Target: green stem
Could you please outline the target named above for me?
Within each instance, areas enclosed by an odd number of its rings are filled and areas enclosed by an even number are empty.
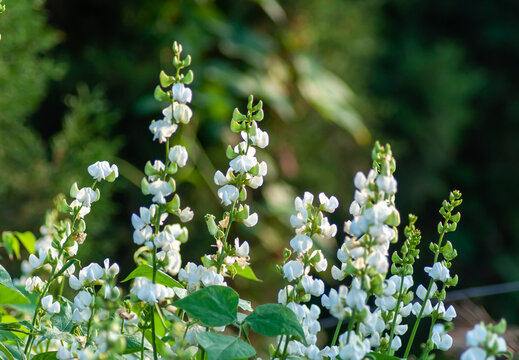
[[[288,346],[289,340],[289,338],[287,334],[286,339],[283,352],[281,359],[286,359],[286,354]]]
[[[349,343],[351,333],[353,328],[354,322],[354,318],[356,314],[356,309],[353,309],[351,318],[350,319],[348,323],[347,336],[346,342]]]
[[[387,353],[388,355],[392,355],[393,351],[391,349],[392,341],[393,341],[397,318],[401,301],[402,301],[403,289],[404,280],[405,276],[401,274],[400,284],[397,302],[395,309],[393,321],[391,327],[390,336]]]
[[[142,331],[141,346],[141,360],[144,360],[144,347],[145,331],[147,330],[143,329]]]
[[[229,215],[229,219],[226,230],[224,236],[222,240],[222,250],[217,256],[217,274],[219,274],[222,266],[225,254],[224,253],[224,249],[227,245],[227,241],[232,223],[234,219],[233,218],[235,208],[238,201],[239,200],[235,200],[232,205],[232,207]]]
[[[92,319],[93,319],[95,315],[95,311],[96,293],[95,289],[92,285],[93,293],[93,299],[94,305],[92,306],[92,310],[91,315],[88,322],[87,327],[87,333],[86,344],[88,344],[90,340],[91,330]]]
[[[155,318],[154,314],[155,312],[155,306],[151,304],[151,316],[152,334],[152,338],[153,356],[154,360],[157,360],[158,358],[156,345],[156,341]],[[153,250],[153,260],[152,258],[153,266],[153,270],[152,283],[155,284],[156,282],[157,265],[156,256],[156,248],[154,245]],[[160,218],[160,213],[159,216]]]
[[[340,332],[341,324],[342,326],[343,319],[340,319],[336,327],[335,331],[331,345],[332,347],[335,346],[338,336]]]
[[[431,277],[428,285],[427,292],[422,304],[421,308],[414,325],[404,356],[404,358],[407,358],[411,349],[419,324],[421,320],[426,303],[429,298],[431,288],[434,281]],[[444,223],[443,231],[440,235],[438,246],[438,252],[435,253],[433,264],[436,263],[439,255],[439,250],[441,246],[445,232],[446,227]]]

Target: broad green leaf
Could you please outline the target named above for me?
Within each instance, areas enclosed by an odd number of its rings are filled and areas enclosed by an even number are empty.
[[[25,355],[24,357],[23,350],[19,347],[21,346],[5,343],[3,343],[4,348],[5,347],[15,360],[25,360]]]
[[[20,232],[15,232],[15,235],[17,238],[31,255],[35,253],[35,246],[36,238],[32,232],[28,231],[22,233]]]
[[[233,265],[234,269],[235,267],[236,273],[237,275],[247,279],[255,281],[262,282],[255,274],[250,266],[246,266],[243,268],[240,266],[235,262]]]
[[[13,254],[15,255],[16,259],[20,259],[20,247],[18,239],[15,237],[13,233],[9,231],[6,231],[2,233],[2,240],[4,244],[7,254],[8,252],[9,259],[13,260]]]
[[[217,334],[210,332],[201,332],[198,336],[198,341],[200,345],[207,353],[209,360],[221,360],[244,359],[250,358],[256,354],[255,349],[250,345],[235,337]]]
[[[128,281],[137,277],[144,277],[150,280],[153,280],[153,267],[149,265],[145,264],[146,265],[141,265],[132,271],[122,282]],[[183,286],[177,281],[167,274],[157,269],[156,278],[156,283],[161,284],[165,286],[173,288],[174,287],[179,287],[183,288]]]
[[[16,343],[22,343],[21,339],[12,332],[10,331],[4,330],[0,330],[0,342],[8,341],[12,341]]]
[[[35,355],[30,359],[32,360],[55,360],[58,358],[56,357],[57,351],[50,351],[48,352],[40,353]]]
[[[142,334],[140,333],[132,335],[125,335],[124,337],[126,341],[126,345],[123,354],[130,354],[141,351],[141,348]],[[145,344],[145,349],[147,348],[146,345],[146,341]]]
[[[69,301],[62,297],[61,305],[60,308],[60,312],[51,316],[50,319],[54,326],[61,331],[66,332],[70,332],[74,326],[72,320],[72,307]]]
[[[367,357],[368,357],[375,360],[401,360],[401,359],[395,356],[393,356],[385,354],[374,352],[372,352],[367,355]]]
[[[272,337],[280,335],[290,335],[299,336],[301,340],[305,340],[304,332],[294,312],[288,308],[280,304],[271,303],[258,306],[246,319],[246,320],[257,333]]]
[[[186,297],[173,303],[174,306],[181,308],[187,312],[192,318],[200,320],[204,326],[215,327],[227,325],[237,320],[237,311],[239,300],[239,295],[231,288],[223,286],[209,286],[189,295]]]
[[[7,347],[1,342],[0,343],[0,351],[6,356],[8,360],[15,360],[15,357],[11,353]]]
[[[4,267],[0,265],[0,304],[20,304],[29,303],[29,301],[14,285],[9,274]]]

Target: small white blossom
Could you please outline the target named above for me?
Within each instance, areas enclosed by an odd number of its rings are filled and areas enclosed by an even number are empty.
[[[92,188],[88,187],[85,187],[81,189],[76,193],[75,198],[81,205],[86,207],[90,207],[93,202],[97,201],[98,197],[98,195]]]
[[[44,287],[44,284],[42,280],[38,276],[34,276],[32,277],[28,277],[25,283],[25,288],[29,293],[38,292],[42,291]]]
[[[115,164],[110,166],[110,164],[106,161],[98,161],[88,167],[88,172],[96,181],[106,180],[111,174],[114,179],[118,177],[119,173],[118,168]]]
[[[72,319],[74,322],[79,324],[88,322],[92,314],[92,311],[90,307],[86,307],[82,309],[76,308],[75,308],[72,315]]]
[[[170,150],[168,155],[169,159],[172,163],[176,163],[179,167],[183,167],[186,165],[188,158],[188,153],[185,147],[180,145],[174,145]]]
[[[216,185],[221,186],[225,185],[230,181],[230,177],[225,175],[220,171],[219,170],[215,173],[214,177],[214,181]]]
[[[41,299],[41,303],[42,307],[46,312],[51,314],[55,314],[60,312],[60,306],[59,302],[53,302],[53,297],[52,295],[48,295]]]
[[[188,124],[189,123],[191,119],[193,114],[191,108],[185,104],[175,102],[173,105],[173,115],[176,121],[178,121],[184,124]]]
[[[154,135],[153,140],[157,140],[158,139],[160,143],[164,143],[174,134],[178,127],[178,124],[172,124],[171,122],[163,120],[156,120],[151,123],[149,127],[150,131]]]
[[[177,101],[181,103],[190,103],[192,99],[192,91],[182,83],[177,83],[172,86],[172,94],[173,100]]]
[[[113,263],[111,266],[109,258],[106,258],[104,261],[104,269],[106,276],[111,277],[115,277],[119,272],[119,266],[117,263]]]
[[[460,358],[460,360],[483,360],[487,359],[487,355],[485,350],[481,348],[477,347],[471,347],[463,352]]]
[[[432,333],[431,339],[435,345],[439,350],[444,351],[448,350],[452,346],[453,340],[451,336],[447,334],[443,325],[441,324],[435,324],[433,328]]]
[[[77,309],[82,310],[92,305],[92,300],[93,298],[91,294],[87,291],[82,290],[84,291],[81,291],[75,296],[74,301],[74,305]]]
[[[249,245],[247,241],[244,241],[240,246],[239,241],[239,240],[237,237],[234,241],[235,245],[236,255],[242,257],[248,257],[249,255]]]
[[[301,262],[294,260],[287,262],[283,267],[284,276],[288,281],[292,281],[298,278],[303,275],[303,269],[304,271],[303,265]]]
[[[479,345],[483,345],[485,343],[487,336],[488,333],[484,325],[480,324],[476,324],[474,328],[466,333],[466,342],[468,346],[470,346],[474,347]]]
[[[194,216],[194,212],[192,211],[190,207],[186,207],[180,211],[178,215],[180,220],[184,223],[192,220]]]
[[[331,196],[329,199],[324,193],[320,193],[319,196],[319,200],[321,205],[326,212],[332,213],[335,211],[339,204],[337,199],[335,196]]]
[[[219,189],[217,193],[219,198],[220,198],[223,205],[230,205],[239,198],[239,190],[233,185],[225,185]]]
[[[290,246],[297,252],[303,254],[307,252],[312,248],[313,244],[313,242],[311,238],[306,235],[302,234],[299,234],[292,238],[290,242]]]
[[[166,202],[166,197],[170,195],[173,191],[173,190],[172,186],[167,182],[159,179],[149,184],[148,190],[150,194],[154,195],[151,201],[161,204],[165,204]]]
[[[438,280],[444,282],[450,278],[450,274],[449,270],[446,266],[439,262],[436,262],[431,269],[431,267],[426,267],[424,268],[425,272],[429,274],[430,277],[434,280]]]
[[[258,214],[256,213],[252,213],[254,214],[249,215],[249,217],[244,220],[243,221],[244,225],[248,227],[252,227],[256,225],[258,221]]]

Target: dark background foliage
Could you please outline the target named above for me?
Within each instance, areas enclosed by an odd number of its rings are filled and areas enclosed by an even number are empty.
[[[131,237],[130,214],[150,201],[137,188],[145,161],[160,157],[162,148],[151,140],[148,123],[161,112],[152,95],[160,69],[171,70],[171,42],[178,39],[193,58],[194,122],[176,139],[188,145],[192,162],[180,175],[182,201],[198,211],[189,227],[190,241],[183,248],[184,263],[212,250],[203,219],[205,213],[222,214],[211,179],[215,169],[226,170],[225,144],[237,141],[227,129],[233,107],[244,107],[247,94],[252,93],[266,102],[266,120],[261,124],[271,133],[271,147],[259,155],[270,163],[269,175],[261,191],[254,192],[252,208],[260,212],[260,225],[253,231],[237,227],[235,235],[252,243],[252,266],[264,283],[235,282],[254,299],[271,302],[282,282],[274,268],[291,236],[288,220],[294,196],[306,190],[337,195],[342,207],[331,219],[342,228],[352,196],[352,181],[355,170],[368,170],[373,139],[391,143],[397,160],[398,204],[403,220],[410,211],[417,214],[424,237],[423,265],[428,262],[427,243],[435,238],[441,202],[454,187],[463,191],[462,222],[451,239],[460,254],[452,270],[460,275],[459,289],[519,280],[519,222],[517,177],[519,121],[519,24],[519,2],[483,0],[468,3],[445,0],[334,0],[307,2],[288,0],[225,1],[47,0],[46,4],[33,0],[4,1],[8,9],[0,19],[0,230],[37,230],[56,193],[67,193],[72,181],[88,184],[87,165],[102,158],[119,164],[122,176],[114,186],[102,186],[103,198],[88,218],[89,236],[79,255],[86,261],[100,261],[109,255],[123,264],[123,275],[130,270],[134,247]],[[516,304],[519,299],[517,292],[477,299],[495,319],[505,315],[512,324],[519,320]],[[333,259],[337,244],[323,244]]]

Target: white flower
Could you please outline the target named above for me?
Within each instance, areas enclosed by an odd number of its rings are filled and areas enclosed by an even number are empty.
[[[324,292],[324,283],[323,281],[319,279],[315,279],[310,276],[307,275],[302,278],[301,283],[306,293],[315,296],[321,296]]]
[[[346,301],[347,305],[354,309],[361,310],[364,308],[367,296],[366,292],[361,289],[357,288],[353,288],[348,294],[347,298],[346,296]]]
[[[386,273],[388,269],[388,263],[387,256],[386,256],[379,251],[375,251],[369,255],[367,261],[368,265],[373,268],[379,273]]]
[[[219,189],[217,193],[219,198],[220,198],[223,205],[230,205],[239,198],[239,190],[233,185],[225,185]]]
[[[256,213],[254,213],[250,215],[249,216],[247,219],[243,220],[244,225],[248,227],[252,227],[256,225],[258,221],[258,214]]]
[[[171,122],[163,120],[156,120],[151,123],[149,127],[150,131],[154,135],[153,140],[158,139],[160,143],[166,142],[173,134],[177,130],[178,126],[177,124],[172,124]]]
[[[376,184],[379,189],[384,192],[391,195],[395,194],[397,190],[397,183],[394,177],[392,176],[383,176],[381,175],[377,177]]]
[[[175,145],[170,149],[169,154],[169,159],[172,163],[176,163],[179,167],[183,167],[186,165],[188,158],[188,153],[185,147],[180,145]]]
[[[173,100],[177,101],[181,103],[190,103],[192,99],[192,91],[187,87],[185,87],[183,83],[177,83],[172,86],[172,94]]]
[[[131,291],[135,293],[139,299],[146,302],[150,304],[158,303],[160,301],[166,298],[172,298],[174,295],[174,291],[170,288],[165,287],[164,285],[158,284],[153,284],[150,279],[139,277],[135,279],[134,286]]]
[[[424,286],[420,284],[417,289],[416,291],[416,295],[422,300],[424,300],[426,295],[427,295],[427,290]],[[437,291],[437,287],[436,283],[433,282],[429,293],[429,297],[431,297]]]
[[[191,119],[193,114],[191,108],[185,104],[175,102],[173,105],[173,115],[175,119],[176,120],[184,124],[188,124],[189,123]]]
[[[60,344],[58,344],[58,349],[56,354],[56,358],[59,360],[70,360],[74,359],[74,357],[71,352],[66,349],[68,348],[66,348]]]
[[[214,181],[216,185],[221,186],[226,185],[230,180],[230,176],[227,175],[227,176],[222,173],[222,172],[218,170],[215,174],[214,177]]]
[[[483,360],[487,359],[487,355],[485,350],[481,348],[477,347],[471,347],[463,352],[460,358],[460,360]]]
[[[450,321],[457,316],[455,309],[451,304],[447,309],[442,315],[442,318],[447,321]]]
[[[43,265],[45,262],[47,255],[46,251],[43,249],[39,249],[38,253],[38,257],[37,258],[34,254],[30,254],[28,260],[31,266],[35,269]]]
[[[319,200],[322,207],[323,205],[323,210],[327,212],[332,213],[335,211],[339,204],[337,199],[335,196],[331,196],[329,199],[324,193],[320,193],[319,196]]]
[[[72,319],[74,322],[79,324],[88,322],[92,314],[92,311],[90,307],[86,307],[82,309],[76,308],[75,308],[72,315]]]
[[[242,174],[248,172],[257,164],[257,160],[254,156],[246,155],[240,155],[230,161],[229,165],[233,170]],[[251,147],[248,151],[253,150]]]
[[[361,171],[357,172],[354,178],[354,184],[356,188],[360,190],[366,187],[366,177]]]
[[[88,167],[88,172],[95,180],[99,181],[104,180],[111,176],[113,177],[113,179],[117,178],[119,174],[118,172],[118,168],[115,164],[110,166],[110,164],[106,161],[98,161]]]
[[[96,263],[92,263],[80,270],[79,277],[80,281],[85,280],[83,281],[90,282],[95,282],[100,279],[104,274],[104,272],[100,265]]]
[[[38,276],[34,276],[32,277],[28,277],[25,283],[25,288],[29,293],[33,293],[34,291],[39,292],[43,290],[44,286],[44,284],[42,280]]]
[[[53,302],[53,297],[52,295],[48,295],[41,299],[42,309],[51,314],[55,314],[60,312],[60,306],[59,302]]]
[[[75,296],[74,301],[74,305],[77,309],[82,310],[86,308],[91,306],[93,297],[92,296],[88,291],[81,291]]]
[[[447,334],[443,325],[441,324],[435,324],[432,331],[432,335],[431,339],[438,349],[444,351],[448,350],[452,346],[453,340],[451,336]]]
[[[256,131],[256,135],[252,136],[249,137],[253,144],[254,145],[260,148],[264,148],[268,146],[269,144],[269,136],[267,132],[262,130],[258,128]],[[247,134],[244,130],[241,133],[242,138],[246,141],[247,139]]]
[[[239,241],[239,240],[237,237],[234,241],[235,245],[236,253],[237,256],[244,257],[248,257],[249,253],[249,245],[247,241],[244,241],[240,246]]]
[[[109,277],[114,277],[118,274],[120,269],[117,263],[112,263],[114,264],[110,265],[110,261],[108,257],[104,260],[104,264],[105,274]]]
[[[149,226],[147,226],[142,229],[138,230],[136,229],[133,234],[133,239],[135,244],[140,245],[145,244],[145,243],[150,241],[153,234],[153,229]]]
[[[165,204],[166,202],[166,197],[170,195],[173,191],[173,189],[171,185],[167,182],[159,179],[149,184],[148,190],[150,194],[154,195],[152,199],[152,201],[160,204]]]
[[[303,254],[307,252],[312,248],[313,244],[313,242],[311,238],[306,235],[302,234],[299,234],[292,238],[290,242],[290,246],[297,252]]]
[[[179,218],[183,223],[188,222],[192,220],[194,216],[194,212],[189,208],[191,207],[187,207],[182,210],[178,213]]]
[[[288,262],[283,266],[284,277],[289,281],[292,281],[298,278],[303,275],[304,268],[302,263],[298,261],[293,260]]]
[[[474,328],[466,333],[466,344],[469,346],[475,346],[482,345],[485,343],[487,336],[487,331],[484,325],[480,324],[476,324]]]
[[[431,267],[425,267],[424,270],[433,280],[438,280],[444,282],[450,278],[450,274],[449,270],[446,266],[439,262],[436,262],[431,269]]]
[[[90,207],[93,202],[97,201],[98,197],[98,195],[92,188],[88,187],[85,187],[81,189],[76,193],[75,198],[81,205],[86,207]]]

